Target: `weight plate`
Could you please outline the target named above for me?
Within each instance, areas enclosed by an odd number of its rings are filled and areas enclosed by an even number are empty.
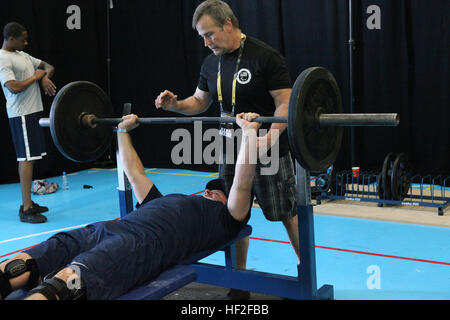
[[[408,193],[410,186],[410,165],[407,157],[405,153],[400,153],[395,159],[393,163],[392,172],[390,176],[391,188],[392,199],[394,200],[401,201],[405,198]]]
[[[392,153],[388,153],[383,162],[382,170],[381,171],[379,175],[378,182],[378,187],[377,189],[379,198],[382,199],[389,200],[392,198],[391,189],[391,181],[390,177],[392,169],[393,162],[395,159],[395,154],[391,152]]]
[[[319,127],[318,116],[321,113],[342,113],[342,102],[340,91],[335,79],[331,73],[322,67],[314,67],[307,69],[301,73],[294,83],[289,103],[288,122],[288,135],[290,148],[292,153],[295,158],[303,168],[312,171],[323,172],[332,165],[337,157],[342,142],[343,128],[338,126]]]
[[[67,158],[77,162],[91,162],[96,160],[107,150],[110,145],[113,133],[111,126],[99,124],[94,128],[87,128],[82,126],[80,122],[80,114],[85,113],[95,114],[98,118],[109,118],[113,116],[113,108],[109,98],[100,87],[91,82],[85,81],[76,81],[68,84],[61,88],[55,97],[52,104],[50,114],[50,129],[53,140],[59,151]]]

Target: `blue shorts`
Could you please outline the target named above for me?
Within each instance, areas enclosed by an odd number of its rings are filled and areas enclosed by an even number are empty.
[[[17,161],[29,161],[42,159],[42,157],[46,155],[46,151],[45,138],[43,129],[39,124],[39,120],[42,116],[42,112],[36,112],[28,115],[9,118],[9,123],[10,125],[12,138],[17,157]]]

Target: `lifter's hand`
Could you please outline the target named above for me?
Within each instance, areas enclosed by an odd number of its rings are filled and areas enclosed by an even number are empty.
[[[178,96],[171,92],[167,90],[166,90],[162,92],[161,92],[159,96],[155,99],[155,107],[158,109],[162,108],[163,110],[170,111],[176,110],[177,106],[177,98]]]
[[[134,129],[139,126],[139,123],[137,122],[138,116],[134,114],[130,114],[122,117],[122,122],[119,123],[118,126],[120,128],[130,131]]]
[[[258,151],[258,156],[260,156],[260,149],[260,144],[259,137],[257,137],[257,129],[263,124],[259,122],[252,122],[255,118],[259,117],[259,114],[255,113],[241,113],[236,115],[236,122],[241,128],[243,132],[243,140],[244,138],[245,137],[250,138],[250,143],[254,143],[256,144],[256,148]],[[252,140],[255,139],[257,140]]]
[[[259,117],[259,114],[255,113],[241,113],[236,115],[236,123],[241,127],[244,132],[244,133],[248,130],[256,130],[261,126],[261,122],[252,122],[255,118]]]

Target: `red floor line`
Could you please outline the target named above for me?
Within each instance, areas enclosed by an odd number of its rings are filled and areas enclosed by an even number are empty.
[[[404,257],[389,255],[374,253],[360,251],[345,249],[322,246],[315,245],[316,248],[346,252],[360,254],[376,256],[390,258],[405,260],[420,262],[445,265],[450,265],[450,263],[444,262],[412,258]],[[253,237],[249,237],[250,239],[264,241],[280,243],[287,244],[291,242],[278,240],[261,238]],[[0,256],[2,258],[13,254],[18,253],[31,248],[38,244],[32,246],[11,252],[7,254]]]
[[[436,264],[449,265],[450,267],[450,263],[430,260],[419,259],[404,257],[389,255],[374,253],[360,251],[345,249],[329,247],[315,245],[316,248],[345,252],[361,254],[368,255],[383,257],[398,259],[405,260],[420,262]],[[290,244],[290,242],[270,239],[251,237],[249,237],[250,239],[257,240],[273,242],[288,244]]]
[[[35,244],[37,245],[34,245],[18,250],[5,254],[1,256],[0,255],[0,259],[7,256],[17,253],[24,251],[33,247],[37,246],[39,244]]]
[[[257,240],[266,241],[280,243],[286,244],[290,244],[290,242],[288,241],[275,240],[271,239],[259,238],[253,237],[249,237],[249,239]]]

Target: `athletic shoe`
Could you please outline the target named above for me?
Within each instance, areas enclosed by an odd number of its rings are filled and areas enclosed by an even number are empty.
[[[20,221],[22,222],[33,223],[43,223],[47,221],[47,218],[41,214],[38,210],[39,206],[35,206],[25,211],[23,210],[23,206],[21,206],[19,212]]]
[[[38,204],[34,202],[32,202],[33,206],[38,213],[43,213],[48,211],[49,210],[48,207],[42,206],[41,206]],[[19,212],[23,211],[23,205],[21,205],[20,208]]]

